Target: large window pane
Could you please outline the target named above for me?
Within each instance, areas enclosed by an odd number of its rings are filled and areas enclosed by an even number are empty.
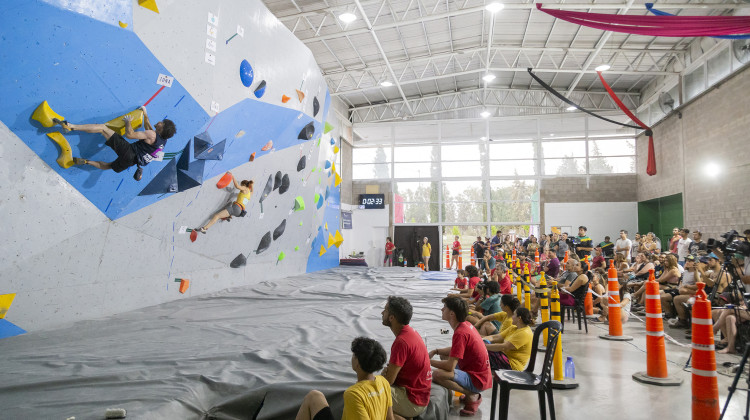
[[[390,147],[380,147],[376,148],[354,148],[352,153],[353,164],[364,163],[387,163],[391,161],[391,151]]]
[[[390,164],[353,164],[352,167],[353,179],[388,179],[391,177],[390,168]]]
[[[435,203],[414,203],[394,202],[395,218],[395,223],[412,223],[416,224],[433,223],[438,223],[438,205]]]
[[[601,140],[589,141],[589,157],[600,156],[612,156],[635,155],[635,139],[613,139],[611,140]]]
[[[693,98],[704,91],[706,87],[705,84],[705,71],[704,66],[700,66],[694,70],[690,73],[684,76],[684,85],[686,100],[692,99]]]
[[[410,147],[395,147],[394,158],[394,162],[428,162],[437,161],[438,153],[438,146],[412,146]]]
[[[486,222],[487,217],[486,212],[487,207],[485,202],[476,202],[464,201],[462,202],[455,202],[443,203],[443,221],[446,222],[464,223],[471,222]]]
[[[446,178],[469,177],[481,177],[482,173],[482,165],[477,161],[470,161],[468,162],[442,162],[442,176]]]
[[[536,171],[536,160],[505,160],[503,161],[490,161],[490,176],[514,176],[518,175],[522,176],[535,175]]]
[[[534,119],[521,119],[519,120],[507,120],[491,121],[489,122],[490,138],[494,141],[530,140],[538,137],[537,121]]]
[[[458,201],[486,201],[482,181],[478,180],[474,181],[453,181],[443,182],[443,202]]]
[[[439,175],[438,163],[431,163],[427,162],[425,163],[395,163],[394,172],[395,178],[423,178],[438,177]]]
[[[437,194],[438,182],[397,182],[395,185],[396,202],[437,202],[438,198]]]
[[[451,226],[443,226],[443,245],[452,245],[457,235],[461,246],[461,255],[464,266],[469,265],[472,245],[476,240],[477,236],[481,236],[483,238],[490,235],[487,235],[487,225],[462,225],[460,226],[455,225]]]
[[[521,143],[510,143],[500,144],[494,143],[489,145],[490,151],[490,159],[494,160],[497,159],[531,159],[535,158],[534,143],[528,142],[523,142]]]
[[[585,141],[547,141],[542,143],[543,153],[545,158],[579,157],[586,157],[586,149]]]
[[[481,155],[480,146],[477,144],[466,144],[462,145],[445,145],[441,146],[441,157],[443,161],[462,161],[479,160]]]
[[[491,218],[493,221],[506,222],[532,222],[532,203],[529,201],[509,201],[505,202],[491,202]]]
[[[601,157],[591,158],[589,161],[589,170],[591,174],[625,173],[635,173],[635,156],[631,157]]]
[[[544,175],[560,175],[564,176],[566,175],[585,174],[585,158],[567,158],[563,159],[544,159]]]
[[[538,200],[537,188],[537,184],[535,180],[530,180],[519,179],[515,180],[490,180],[490,199],[494,201],[509,200],[515,201],[534,200]]]

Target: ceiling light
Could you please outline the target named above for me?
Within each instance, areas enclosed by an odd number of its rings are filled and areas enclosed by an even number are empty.
[[[492,81],[497,77],[493,74],[491,74],[489,73],[485,75],[481,78],[486,82],[490,82]]]
[[[579,108],[576,107],[574,106],[570,106],[565,109],[568,111],[573,111]]]
[[[504,8],[504,4],[502,3],[497,2],[493,2],[485,6],[485,9],[492,13],[496,13]]]
[[[609,70],[611,67],[611,66],[607,64],[603,64],[599,66],[594,69],[598,72],[601,72]]]
[[[380,85],[384,87],[388,87],[393,86],[393,83],[389,81],[385,80],[380,83]]]
[[[343,22],[348,24],[352,22],[358,18],[355,14],[348,12],[346,12],[339,15],[339,19]]]
[[[549,135],[550,137],[554,137],[556,135],[554,133],[550,133]]]
[[[717,177],[721,171],[721,167],[716,163],[715,162],[711,162],[707,164],[706,164],[704,168],[705,174],[713,178]]]
[[[481,141],[486,141],[487,139],[487,137],[483,137],[485,136],[481,137],[480,138]]]
[[[485,110],[480,113],[481,117],[486,118],[490,117],[491,116],[491,112],[487,110]]]

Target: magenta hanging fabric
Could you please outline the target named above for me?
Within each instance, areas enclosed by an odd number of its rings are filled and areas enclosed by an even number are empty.
[[[601,30],[651,36],[680,37],[725,36],[750,33],[750,16],[639,16],[577,12],[542,8],[542,4],[538,3],[536,5],[539,10],[552,16],[568,22]]]

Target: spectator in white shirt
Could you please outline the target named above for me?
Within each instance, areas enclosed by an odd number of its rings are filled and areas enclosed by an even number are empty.
[[[690,232],[688,228],[684,228],[679,231],[681,237],[678,241],[677,250],[678,260],[678,264],[684,267],[685,261],[685,257],[690,254],[690,247],[692,240],[688,236]]]
[[[631,255],[632,241],[627,238],[628,232],[625,230],[620,230],[620,237],[615,243],[615,252],[620,254],[625,257],[626,261],[630,261]]]

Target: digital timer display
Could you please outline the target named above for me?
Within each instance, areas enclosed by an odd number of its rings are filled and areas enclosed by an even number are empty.
[[[359,194],[359,202],[360,206],[364,206],[365,209],[384,209],[384,194]]]

